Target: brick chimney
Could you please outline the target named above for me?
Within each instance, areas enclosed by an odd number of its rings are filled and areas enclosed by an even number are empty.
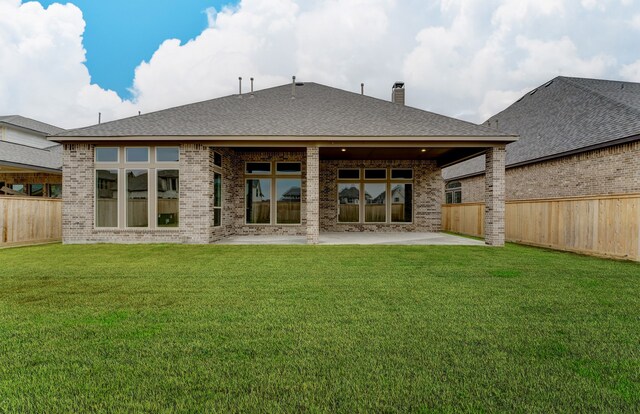
[[[405,103],[405,95],[404,82],[398,81],[396,82],[395,82],[392,88],[392,97],[391,101],[394,103],[402,105],[406,104]]]

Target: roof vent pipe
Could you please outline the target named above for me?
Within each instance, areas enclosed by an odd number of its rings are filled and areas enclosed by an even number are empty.
[[[101,112],[99,112],[98,115],[98,124],[101,124]]]
[[[254,91],[254,79],[252,76],[250,79],[250,88],[252,94]]]
[[[364,95],[364,83],[361,83],[361,95]]]
[[[296,76],[292,76],[292,95],[291,99],[295,99],[296,95]]]
[[[242,94],[242,77],[240,77],[238,78],[239,82],[239,96],[243,95]]]
[[[395,82],[392,88],[392,102],[400,105],[404,105],[405,103],[405,95],[404,82],[398,81],[396,82]]]

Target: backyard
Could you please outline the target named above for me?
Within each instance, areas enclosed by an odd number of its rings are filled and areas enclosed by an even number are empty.
[[[480,412],[632,412],[640,408],[640,265],[514,245],[501,248],[445,246],[279,246],[93,245],[71,246],[51,245],[0,250],[0,412],[300,412]]]

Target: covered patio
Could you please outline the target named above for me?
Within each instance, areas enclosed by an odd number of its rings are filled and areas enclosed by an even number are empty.
[[[349,232],[320,232],[318,240],[318,245],[446,245],[469,246],[484,246],[484,241],[445,233],[425,232],[404,232],[384,233],[362,232],[353,233]],[[284,245],[307,244],[306,236],[260,235],[246,235],[240,236],[236,235],[222,239],[216,244],[235,245],[260,244],[265,245]]]

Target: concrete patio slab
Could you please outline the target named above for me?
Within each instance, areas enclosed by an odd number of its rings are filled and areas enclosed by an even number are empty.
[[[409,233],[390,233],[356,232],[351,233],[339,232],[332,232],[330,233],[320,233],[319,240],[319,245],[450,245],[483,246],[485,245],[483,241],[442,233],[413,232]],[[243,244],[261,244],[274,245],[297,244],[306,244],[306,236],[280,236],[258,235],[247,235],[243,236],[232,236],[224,239],[216,244],[230,244],[234,245]]]

